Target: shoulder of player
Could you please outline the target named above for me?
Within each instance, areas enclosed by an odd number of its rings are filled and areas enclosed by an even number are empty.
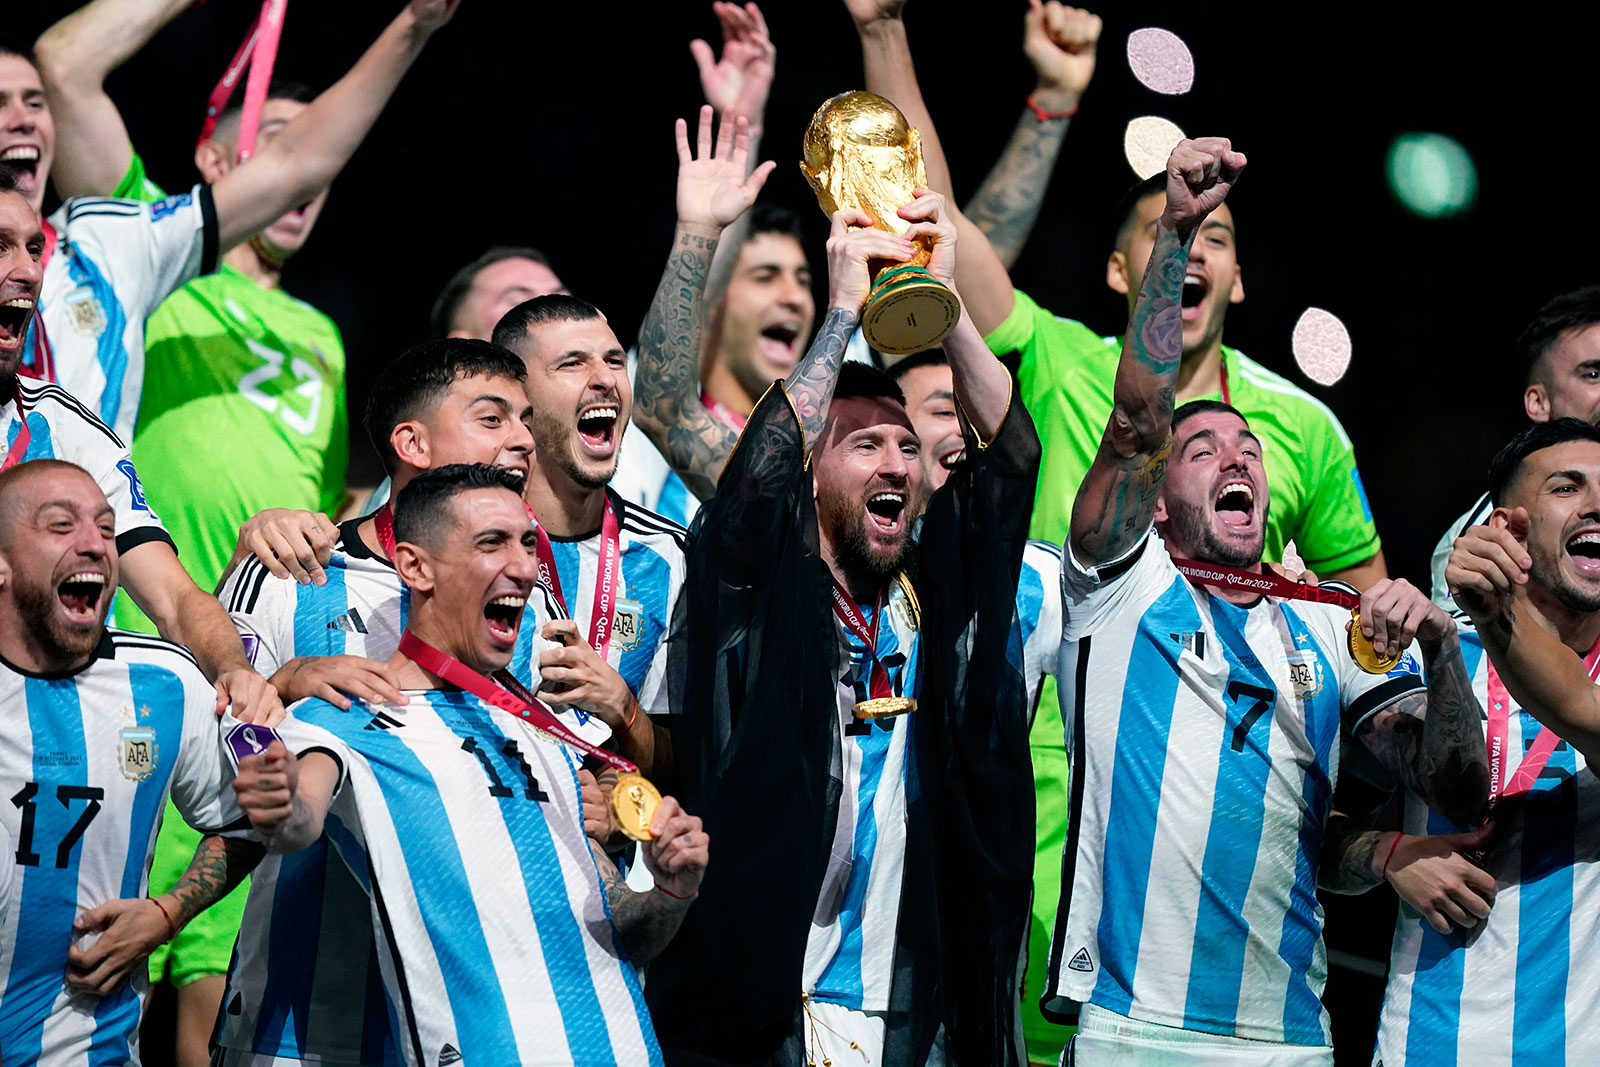
[[[629,541],[648,544],[659,550],[669,544],[681,559],[688,535],[687,528],[653,511],[613,495],[613,499],[619,506],[619,528],[630,535]]]
[[[1032,566],[1037,570],[1048,568],[1055,570],[1060,570],[1063,557],[1063,548],[1053,542],[1037,539],[1029,539],[1025,544],[1023,558],[1024,564]]]
[[[206,681],[197,661],[192,652],[185,646],[159,637],[137,632],[125,631],[107,627],[107,631],[112,649],[112,657],[119,662],[145,664],[165,668],[182,675],[194,674],[209,689],[211,684]]]
[[[83,229],[96,227],[121,225],[123,219],[144,219],[146,205],[141,201],[122,198],[94,196],[68,198],[50,218],[51,223],[70,236],[73,228]]]
[[[1237,350],[1230,350],[1236,361],[1239,384],[1245,387],[1235,394],[1235,401],[1248,419],[1254,411],[1270,411],[1279,417],[1292,419],[1302,431],[1331,433],[1343,448],[1351,448],[1350,439],[1337,416],[1326,404],[1286,378],[1268,369]],[[1249,392],[1260,393],[1258,397],[1248,396]]]
[[[41,414],[53,425],[60,419],[69,425],[81,423],[119,450],[126,450],[126,445],[103,421],[69,392],[57,385],[18,377],[22,404],[28,412]]]

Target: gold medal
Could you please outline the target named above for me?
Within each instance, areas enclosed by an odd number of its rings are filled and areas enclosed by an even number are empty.
[[[876,698],[856,703],[852,708],[853,715],[859,719],[875,719],[895,716],[915,711],[917,707],[917,699],[898,696]]]
[[[651,840],[654,836],[650,827],[661,800],[661,794],[644,776],[630,772],[619,775],[610,797],[610,804],[613,815],[621,831],[629,838],[638,841]]]
[[[1381,656],[1376,652],[1371,639],[1362,632],[1359,610],[1354,610],[1348,632],[1348,647],[1353,660],[1360,669],[1370,674],[1385,674],[1399,662],[1400,654],[1397,650]]]

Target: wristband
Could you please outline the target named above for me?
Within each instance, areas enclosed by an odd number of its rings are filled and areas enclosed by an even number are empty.
[[[631,731],[639,713],[640,706],[636,698],[632,700],[633,707],[633,711],[624,726],[624,731]]]
[[[1026,106],[1033,112],[1040,123],[1053,120],[1067,119],[1076,115],[1079,109],[1075,106],[1068,109],[1057,111],[1048,111],[1036,104],[1031,93],[1026,100]]]
[[[1380,876],[1381,879],[1386,879],[1387,875],[1387,869],[1394,853],[1398,845],[1405,835],[1404,833],[1397,833],[1396,837],[1392,843],[1381,869]]]
[[[162,914],[169,928],[169,935],[166,941],[169,942],[176,937],[177,929],[170,914],[157,898],[147,898],[155,905]]]
[[[665,889],[658,884],[654,887],[656,891],[660,892],[672,899],[682,902],[686,902],[695,899],[698,895],[698,890],[687,896],[680,896]]]

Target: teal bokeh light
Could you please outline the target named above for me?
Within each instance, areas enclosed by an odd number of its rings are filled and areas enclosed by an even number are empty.
[[[1476,167],[1468,150],[1453,138],[1437,133],[1404,133],[1395,138],[1387,153],[1386,168],[1389,185],[1397,200],[1410,212],[1423,218],[1443,218],[1461,214],[1471,208],[1477,198],[1478,182]]]

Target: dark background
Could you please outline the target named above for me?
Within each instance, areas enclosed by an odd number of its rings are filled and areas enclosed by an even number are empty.
[[[1332,405],[1352,436],[1392,572],[1425,584],[1428,554],[1447,523],[1477,497],[1488,456],[1519,425],[1521,380],[1510,345],[1520,327],[1547,297],[1593,281],[1592,45],[1600,16],[1564,5],[1523,4],[1488,23],[1439,4],[1320,5],[1105,3],[1099,70],[1073,127],[1039,225],[1014,277],[1044,305],[1109,333],[1121,330],[1124,304],[1103,286],[1109,207],[1133,178],[1120,147],[1126,121],[1144,113],[1165,115],[1191,134],[1224,134],[1251,157],[1250,171],[1234,198],[1248,300],[1229,316],[1227,341]],[[718,34],[708,1],[554,5],[466,0],[456,20],[436,36],[341,179],[314,237],[286,271],[287,288],[331,314],[345,334],[351,411],[358,414],[375,371],[424,333],[433,296],[455,269],[495,242],[543,247],[570,288],[600,304],[627,343],[651,296],[671,234],[674,170],[672,119],[693,114],[701,99],[687,40]],[[970,195],[1008,137],[1033,78],[1020,49],[1023,3],[911,0],[909,27],[925,91],[950,156],[959,196]],[[108,83],[154,178],[174,190],[194,180],[191,154],[206,96],[250,20],[255,4],[215,0],[182,16]],[[795,165],[804,124],[822,99],[863,83],[857,40],[842,5],[825,0],[768,0],[765,10],[779,56],[762,155],[780,162],[764,196],[799,210],[808,221],[821,305],[823,218]],[[1434,222],[1409,216],[1387,191],[1383,154],[1399,131],[1442,131],[1463,143],[1478,162],[1477,206],[1463,217]],[[401,5],[373,0],[300,3],[289,10],[276,73],[324,87],[343,72]],[[1355,362],[1340,384],[1323,389],[1299,374],[1289,350],[1291,327],[1309,304],[1333,311],[1351,331]],[[1129,31],[1154,24],[1187,40],[1198,66],[1192,93],[1160,97],[1132,78],[1123,51]],[[1343,1062],[1366,1063],[1379,978],[1336,966],[1329,992]],[[1338,950],[1385,955],[1393,903],[1377,893],[1331,908],[1329,943]],[[31,37],[74,4],[8,5],[6,31]],[[376,478],[370,448],[355,443],[352,481]]]

